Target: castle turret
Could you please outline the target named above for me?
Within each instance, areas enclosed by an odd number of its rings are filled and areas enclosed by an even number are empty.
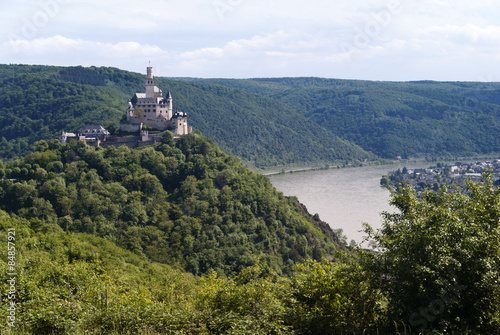
[[[154,98],[155,96],[155,88],[153,74],[153,68],[151,67],[147,67],[147,75],[145,84],[146,90],[146,98]]]
[[[166,95],[165,100],[167,104],[167,112],[169,116],[169,119],[172,118],[173,114],[173,99],[170,91],[168,91],[167,96]]]
[[[133,105],[130,99],[129,98],[127,105],[127,110],[126,114],[127,122],[130,122],[131,114],[133,110]]]

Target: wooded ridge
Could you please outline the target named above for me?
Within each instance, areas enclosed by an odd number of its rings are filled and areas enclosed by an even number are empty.
[[[376,157],[354,144],[339,138],[286,105],[272,98],[220,86],[189,83],[156,77],[156,84],[165,91],[170,90],[173,96],[175,109],[188,113],[191,125],[216,142],[223,149],[242,158],[250,164],[259,167],[281,165],[362,161]],[[125,113],[127,100],[135,93],[143,90],[143,75],[112,68],[98,68],[0,65],[0,94],[6,97],[0,104],[0,157],[7,159],[28,153],[36,140],[58,138],[62,130],[74,131],[87,124],[100,124],[114,132],[119,128],[119,122]]]
[[[442,159],[500,152],[500,105],[500,84],[473,82],[382,82],[317,78],[208,79],[190,78],[168,78],[156,77],[157,86],[173,93],[175,108],[188,113],[191,125],[216,142],[223,150],[243,158],[246,163],[259,168],[287,165],[328,164],[343,165],[346,161],[355,164],[378,157],[388,159],[418,157],[425,158],[438,157]],[[143,75],[107,67],[67,67],[12,65],[0,65],[0,92],[4,98],[0,103],[0,155],[4,160],[28,153],[36,140],[57,138],[62,130],[73,131],[86,124],[99,123],[115,132],[126,108],[126,101],[136,92],[143,90]]]

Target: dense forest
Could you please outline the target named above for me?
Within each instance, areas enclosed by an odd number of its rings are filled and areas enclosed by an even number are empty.
[[[464,192],[426,191],[418,196],[412,187],[401,188],[391,201],[399,210],[396,214],[386,213],[383,228],[377,232],[366,225],[365,230],[375,246],[375,251],[349,246],[316,215],[312,216],[295,198],[287,198],[273,188],[267,179],[244,167],[240,160],[226,154],[197,131],[176,141],[168,134],[159,145],[134,149],[123,147],[95,148],[74,140],[63,147],[57,140],[36,142],[36,151],[19,159],[0,164],[0,227],[6,247],[0,260],[1,317],[6,321],[0,323],[1,333],[52,334],[454,334],[500,334],[500,192],[486,173],[483,183],[468,183]],[[15,324],[15,333],[8,323]]]
[[[173,92],[174,109],[188,113],[190,125],[212,139],[226,151],[243,158],[248,164],[258,167],[299,164],[343,164],[347,161],[357,164],[361,161],[374,159],[376,157],[354,144],[341,139],[286,105],[272,98],[220,86],[181,82],[156,77],[156,85],[163,90]],[[0,158],[11,159],[29,152],[36,141],[57,138],[62,130],[73,131],[87,124],[101,124],[112,132],[118,130],[120,120],[125,114],[127,100],[135,93],[144,91],[144,75],[132,73],[113,68],[100,68],[0,65],[0,94],[6,98],[0,102]]]
[[[99,123],[116,132],[128,97],[143,90],[143,75],[112,68],[0,65],[0,152],[0,230],[4,246],[0,263],[0,330],[2,334],[424,334],[500,334],[500,192],[487,172],[479,183],[468,182],[454,193],[438,187],[417,193],[414,188],[402,186],[390,199],[397,212],[383,213],[384,223],[379,231],[364,226],[371,250],[347,244],[344,238],[293,198],[276,191],[267,178],[245,167],[244,163],[260,167],[290,164],[360,161],[381,157],[424,155],[460,155],[498,152],[498,84],[417,82],[387,83],[310,78],[285,78],[238,80],[179,78],[157,78],[159,88],[172,90],[175,107],[187,112],[196,131],[177,140],[167,131],[159,144],[139,148],[93,147],[74,140],[63,146],[55,138],[61,130],[71,131],[90,123]]]
[[[500,83],[450,82],[381,82],[316,78],[211,79],[156,77],[156,84],[164,91],[171,90],[174,100],[174,109],[188,113],[190,125],[199,130],[227,152],[240,157],[249,165],[259,168],[287,165],[343,165],[347,163],[358,165],[365,160],[420,157],[427,158],[471,157],[477,154],[492,155],[500,152]],[[83,125],[97,123],[116,133],[126,108],[126,102],[136,92],[144,92],[144,75],[107,67],[67,67],[12,65],[0,65],[0,94],[5,97],[0,103],[0,157],[6,160],[22,156],[33,150],[35,141],[57,138],[62,130],[75,131]]]
[[[3,98],[0,102],[0,157],[10,159],[23,155],[33,150],[34,143],[39,140],[48,140],[58,138],[62,130],[69,131],[74,131],[87,124],[99,124],[116,129],[124,113],[123,104],[130,97],[123,92],[124,88],[132,91],[139,88],[136,84],[142,79],[140,75],[115,70],[111,68],[100,68],[103,72],[99,73],[92,68],[63,68],[44,66],[12,65],[0,65],[0,93]]]
[[[310,258],[319,260],[334,253],[342,244],[327,224],[312,216],[304,216],[306,211],[295,198],[287,198],[273,188],[268,179],[245,168],[239,160],[222,152],[214,143],[196,132],[175,142],[171,133],[167,132],[161,146],[130,149],[124,146],[104,148],[87,146],[82,142],[75,141],[64,147],[56,140],[35,142],[36,151],[22,158],[0,166],[0,176],[5,177],[0,182],[0,209],[28,218],[40,218],[48,222],[56,222],[66,231],[83,232],[106,238],[125,248],[154,261],[176,266],[197,275],[213,269],[222,275],[227,275],[259,262],[266,264],[276,272],[289,271],[294,263]]]
[[[435,82],[431,81],[409,82],[382,82],[317,78],[290,78],[234,79],[208,79],[178,78],[190,82],[216,84],[270,97],[279,100],[341,138],[357,144],[364,149],[384,158],[436,157],[451,157],[470,156],[476,154],[491,154],[500,152],[500,105],[500,83],[462,82]]]

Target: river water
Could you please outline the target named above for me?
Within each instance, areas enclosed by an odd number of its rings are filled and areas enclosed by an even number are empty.
[[[390,197],[390,192],[380,186],[381,176],[393,170],[402,169],[403,165],[396,165],[371,166],[352,168],[335,169],[295,173],[290,173],[269,176],[271,182],[276,189],[289,196],[296,196],[308,209],[311,214],[318,213],[321,219],[329,224],[332,229],[342,229],[347,238],[348,242],[352,240],[361,242],[365,234],[361,232],[363,221],[369,224],[374,228],[380,228],[382,224],[382,218],[380,213],[384,211],[395,212],[395,208],[389,205]],[[431,163],[412,164],[411,168],[420,167],[428,167]]]

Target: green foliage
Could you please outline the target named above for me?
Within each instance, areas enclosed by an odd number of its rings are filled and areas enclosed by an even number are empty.
[[[487,176],[485,184],[471,184],[462,192],[424,192],[420,198],[409,187],[392,196],[399,213],[386,215],[383,229],[377,233],[367,229],[381,249],[377,252],[362,251],[343,256],[346,245],[318,216],[311,216],[298,200],[275,191],[267,179],[245,168],[239,159],[227,155],[198,131],[176,140],[167,134],[157,146],[132,149],[125,147],[94,148],[73,140],[63,147],[57,140],[40,140],[61,129],[33,126],[37,117],[11,113],[22,104],[19,110],[37,112],[37,102],[53,103],[51,111],[69,107],[68,122],[79,122],[87,116],[74,112],[71,103],[84,95],[96,123],[107,112],[98,101],[111,106],[107,98],[126,97],[141,88],[142,76],[110,68],[66,68],[0,65],[0,87],[8,98],[1,103],[2,155],[10,160],[0,164],[0,231],[5,241],[7,228],[16,228],[17,332],[31,334],[136,334],[177,333],[200,334],[334,334],[397,333],[402,328],[413,333],[497,334],[500,330],[500,244],[500,192]],[[210,105],[206,110],[223,130],[194,117],[200,129],[209,129],[230,148],[263,165],[299,162],[298,156],[317,159],[319,149],[327,160],[343,157],[370,157],[354,146],[337,140],[325,145],[330,132],[301,117],[297,111],[306,111],[328,125],[332,114],[352,117],[337,129],[352,129],[352,122],[368,126],[367,115],[377,124],[404,126],[409,140],[419,137],[421,124],[448,126],[447,118],[468,123],[473,134],[477,125],[496,122],[497,106],[471,100],[477,87],[472,83],[378,83],[332,80],[316,78],[283,78],[227,81],[215,79],[217,86],[158,80],[180,92],[182,110],[195,112],[195,106]],[[388,132],[382,125],[378,128],[386,147],[366,138],[372,129],[357,133],[360,140],[382,155],[398,153],[402,130]],[[443,152],[479,151],[484,143],[496,150],[488,134],[457,146],[446,144]],[[8,292],[8,264],[6,255],[0,259],[0,292]],[[327,105],[333,91],[340,110],[331,114]],[[8,299],[2,294],[0,316],[6,320]],[[462,140],[444,131],[433,139]],[[499,103],[490,87],[490,94],[481,99],[486,102]],[[304,92],[298,106],[292,100],[293,92]],[[19,159],[9,159],[31,148],[36,150]],[[418,144],[410,144],[407,155],[418,152]],[[1,333],[11,333],[6,323],[0,323]],[[215,114],[215,106],[224,106],[220,117]],[[51,121],[55,115],[47,108],[39,110],[47,112]],[[238,124],[240,139],[230,124]],[[310,128],[318,136],[312,141]],[[461,105],[450,109],[457,99]]]
[[[16,301],[16,332],[30,334],[82,334],[86,333],[101,334],[175,334],[179,333],[206,334],[308,334],[310,329],[304,325],[312,325],[319,318],[311,313],[302,314],[309,304],[303,300],[309,287],[322,287],[322,292],[341,292],[340,286],[352,288],[346,294],[357,301],[366,298],[353,280],[364,280],[346,271],[337,271],[339,266],[326,262],[319,263],[313,262],[300,267],[289,277],[279,277],[268,265],[258,264],[246,268],[231,278],[220,277],[212,270],[200,279],[163,264],[153,263],[102,238],[84,233],[64,232],[57,224],[45,222],[35,218],[27,220],[0,211],[0,231],[5,239],[7,228],[16,228],[16,300],[4,296],[0,304],[0,316],[6,319],[8,303]],[[9,288],[6,256],[0,259],[0,289],[6,293]],[[325,328],[316,325],[313,329],[329,334],[333,329],[348,329],[335,324],[336,319],[326,316],[327,310],[321,317],[331,320]],[[314,291],[315,296],[324,300],[330,298],[329,294]],[[0,324],[0,332],[9,334],[9,327],[5,322]],[[350,314],[352,323],[361,315]],[[301,315],[302,324],[297,322],[296,315]],[[364,322],[370,316],[363,315]],[[335,280],[325,280],[334,276]],[[349,329],[359,329],[352,325]]]
[[[491,179],[487,174],[485,184],[474,184],[470,182],[464,192],[424,192],[419,199],[412,187],[401,188],[400,193],[393,195],[392,204],[399,209],[400,213],[393,214],[385,213],[385,222],[382,230],[376,234],[369,230],[382,252],[375,257],[373,273],[378,273],[378,281],[389,299],[389,316],[394,320],[401,320],[416,330],[427,330],[434,329],[444,332],[458,332],[468,330],[473,332],[494,334],[500,332],[500,287],[498,283],[500,279],[500,190],[492,186]]]
[[[204,317],[210,333],[219,334],[290,334],[293,328],[286,324],[285,307],[282,301],[282,297],[287,284],[286,280],[281,280],[277,283],[273,282],[272,277],[262,277],[263,269],[256,265],[244,270],[233,279],[220,279],[214,271],[202,279],[198,305],[205,313]]]
[[[344,88],[307,90],[288,92],[281,100],[296,102],[298,96],[303,97],[298,103],[312,107],[305,112],[308,117],[345,139],[352,141],[364,148],[386,158],[423,156],[424,155],[470,155],[474,153],[488,153],[500,151],[496,138],[498,136],[496,128],[500,115],[500,110],[498,106],[481,103],[473,110],[461,105],[466,98],[457,94],[451,94],[455,100],[446,103],[424,96],[419,96],[412,92],[401,92],[397,88],[385,89],[367,87],[354,89]]]
[[[305,334],[315,334],[326,333],[330,334],[363,333],[370,329],[374,329],[375,324],[381,316],[382,309],[380,305],[382,301],[382,296],[370,286],[369,275],[365,273],[359,264],[352,262],[338,264],[327,261],[319,262],[313,260],[297,266],[296,273],[291,279],[290,292],[287,303],[289,308],[289,318],[293,321],[294,328]]]
[[[330,163],[344,161],[374,159],[374,156],[366,152],[357,146],[340,139],[334,134],[303,116],[300,111],[284,104],[272,98],[235,89],[218,86],[202,84],[189,84],[177,81],[167,81],[162,78],[158,78],[157,82],[164,87],[169,87],[175,94],[175,106],[188,113],[190,123],[195,129],[199,129],[204,135],[212,139],[225,150],[246,160],[258,167],[263,167],[288,164]]]
[[[123,147],[95,148],[76,141],[62,147],[58,142],[39,141],[36,145],[38,150],[21,159],[7,163],[6,168],[11,171],[7,179],[0,180],[0,208],[28,219],[37,218],[58,224],[67,231],[89,233],[108,239],[144,258],[180,267],[195,274],[203,274],[214,268],[221,276],[236,272],[259,261],[271,267],[279,273],[291,271],[292,264],[311,258],[319,259],[343,247],[329,227],[310,216],[295,198],[287,198],[273,188],[268,179],[245,168],[238,159],[225,154],[211,141],[195,132],[176,141],[166,135],[161,145],[134,149]]]
[[[408,172],[402,172],[401,169],[397,169],[399,170],[394,171],[388,175],[386,175],[382,176],[380,183],[380,185],[386,188],[391,191],[393,191],[397,190],[400,184],[404,182],[404,174]]]
[[[10,216],[0,210],[0,227],[5,241],[7,228],[15,228],[16,264],[16,286],[15,299],[2,295],[0,315],[5,321],[7,317],[7,306],[14,300],[16,304],[16,333],[41,334],[120,333],[153,331],[157,333],[181,329],[186,330],[197,327],[191,324],[189,302],[195,299],[190,295],[197,283],[192,276],[162,264],[148,262],[104,239],[87,234],[65,233],[55,224],[49,224],[37,219],[25,220]],[[7,279],[10,279],[5,256],[0,260],[1,278],[0,288],[4,293],[9,291]],[[4,321],[0,326],[0,332],[8,334],[9,327]]]
[[[367,151],[385,158],[420,156],[432,156],[449,157],[500,152],[498,127],[500,86],[496,83],[430,82],[378,82],[313,78],[274,78],[245,80],[180,78],[173,80],[156,78],[157,85],[165,90],[170,89],[174,94],[176,108],[189,114],[190,124],[212,139],[225,150],[239,156],[257,167],[264,167],[287,164],[335,163],[340,161],[374,159]],[[5,98],[0,104],[0,157],[10,159],[22,156],[32,150],[32,144],[41,139],[57,138],[62,130],[73,131],[86,124],[101,123],[115,134],[125,111],[125,102],[136,92],[143,91],[144,76],[112,68],[54,67],[48,66],[0,65],[0,91]]]
[[[348,141],[355,143],[364,149],[384,158],[427,156],[452,157],[476,154],[500,153],[499,133],[500,101],[499,97],[500,87],[498,83],[450,82],[378,82],[316,78],[274,78],[239,80],[229,79],[180,79],[191,82],[220,85],[274,98],[284,103],[316,123],[316,127],[321,127]]]
[[[118,89],[114,86],[103,86],[102,84],[111,80],[118,80],[118,76],[113,68],[90,68],[28,67],[12,65],[0,67],[0,72],[11,70],[16,73],[9,75],[0,75],[0,93],[5,97],[0,104],[0,129],[2,145],[0,151],[0,157],[11,158],[19,157],[31,151],[31,147],[36,141],[57,138],[63,130],[68,131],[75,131],[86,124],[98,124],[117,125],[123,113],[123,101],[126,96],[122,89]],[[120,80],[120,85],[126,85],[125,80]]]
[[[57,138],[62,131],[74,131],[86,124],[101,124],[113,133],[117,133],[118,125],[125,112],[126,102],[133,94],[144,90],[144,76],[112,68],[100,68],[0,65],[0,92],[5,98],[0,104],[0,157],[10,159],[19,157],[29,152],[36,141]],[[374,157],[355,145],[341,140],[330,132],[312,122],[293,109],[271,98],[219,86],[194,84],[157,78],[155,83],[165,91],[169,88],[174,94],[176,109],[189,113],[189,123],[211,138],[225,150],[241,157],[257,167],[262,167],[286,164],[306,164],[337,161],[370,159]]]
[[[30,334],[52,333],[69,334],[131,334],[324,334],[412,333],[435,334],[497,334],[499,329],[499,286],[500,262],[499,245],[500,193],[487,178],[486,184],[469,185],[467,193],[426,192],[419,199],[409,187],[393,197],[393,202],[399,210],[399,214],[385,214],[386,222],[379,233],[368,230],[379,244],[380,253],[364,251],[353,254],[335,253],[336,262],[310,260],[295,265],[288,276],[280,276],[267,262],[258,262],[226,277],[211,269],[200,279],[164,264],[151,262],[141,253],[128,251],[107,239],[88,234],[63,231],[60,224],[70,225],[74,223],[70,215],[59,219],[57,223],[51,223],[34,217],[27,219],[0,210],[0,229],[5,241],[7,228],[16,229],[16,332]],[[6,255],[0,259],[0,290],[6,293],[9,288]],[[198,180],[188,178],[184,190],[193,195],[199,190]],[[0,317],[6,318],[11,298],[3,297],[0,306]],[[196,222],[185,217],[183,229],[196,229]],[[129,235],[141,234],[140,226],[134,226]],[[1,323],[1,333],[11,333],[6,323]],[[180,246],[188,248],[193,242],[179,240]],[[124,194],[115,183],[118,198]],[[150,227],[146,234],[153,235]]]

